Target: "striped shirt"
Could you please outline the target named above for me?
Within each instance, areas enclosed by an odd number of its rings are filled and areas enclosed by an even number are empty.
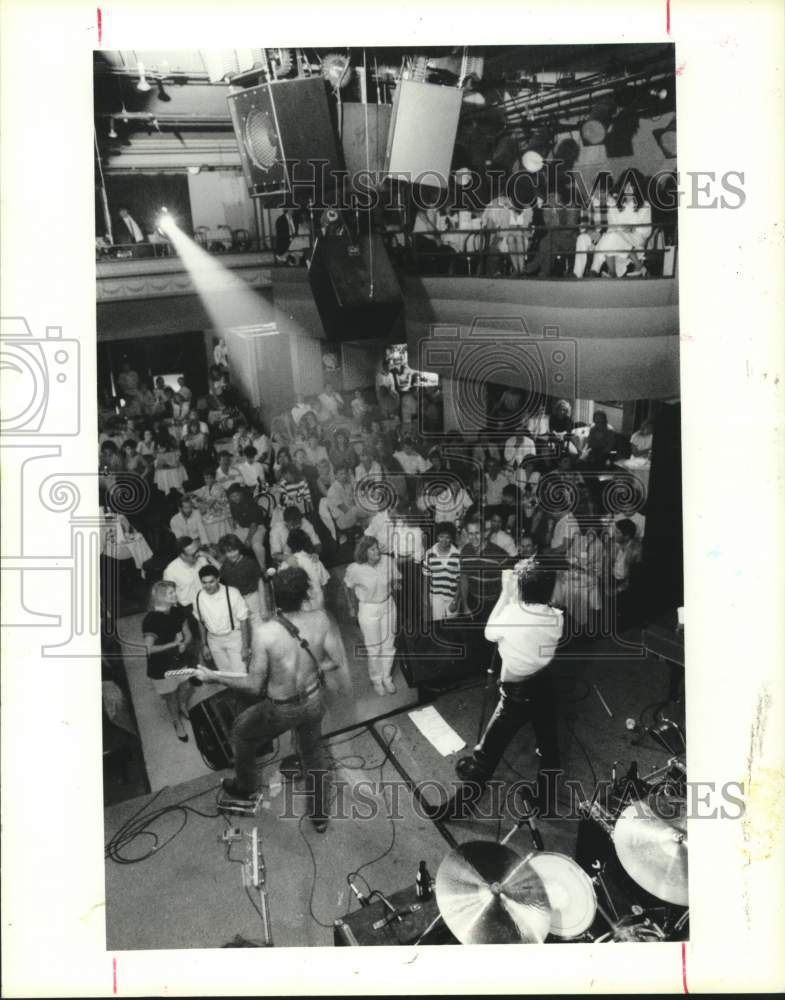
[[[423,572],[429,582],[430,592],[452,599],[456,596],[460,572],[460,550],[452,544],[449,551],[446,555],[440,553],[437,545],[433,545],[426,553],[423,565]]]

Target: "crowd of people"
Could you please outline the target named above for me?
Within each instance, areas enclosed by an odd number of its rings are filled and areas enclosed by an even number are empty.
[[[530,201],[521,204],[504,192],[491,199],[481,212],[458,211],[447,208],[419,210],[413,226],[414,249],[423,267],[441,271],[498,277],[639,277],[673,274],[673,254],[677,241],[675,208],[663,208],[671,203],[671,194],[648,201],[649,182],[638,170],[627,170],[616,180],[605,170],[596,176],[588,198],[571,173],[562,174],[551,189],[532,194]],[[659,187],[667,187],[669,175],[663,175]],[[457,254],[463,264],[459,272]]]
[[[114,380],[118,397],[101,399],[99,445],[100,501],[107,516],[103,550],[126,591],[152,588],[143,629],[149,656],[149,675],[167,704],[178,737],[184,738],[177,680],[163,676],[189,657],[233,673],[247,672],[252,630],[276,614],[275,577],[287,568],[304,571],[309,588],[304,610],[326,611],[345,633],[355,619],[362,637],[371,687],[380,697],[395,691],[393,668],[402,643],[447,628],[467,628],[467,645],[480,670],[486,665],[481,628],[499,597],[502,571],[540,554],[556,573],[551,602],[562,609],[574,630],[591,634],[602,608],[623,606],[641,563],[645,519],[632,503],[628,516],[608,502],[608,486],[625,473],[615,463],[627,457],[646,463],[652,447],[652,426],[646,421],[629,440],[614,429],[600,409],[589,426],[574,423],[571,402],[557,399],[515,421],[506,413],[471,439],[454,431],[434,438],[422,431],[422,415],[438,401],[439,387],[419,385],[396,356],[383,365],[374,387],[348,394],[329,382],[316,397],[299,396],[266,427],[231,384],[223,343],[216,342],[207,394],[197,396],[181,376],[176,391],[155,378],[149,385],[125,362]],[[134,507],[119,502],[130,477],[135,477],[140,502]]]

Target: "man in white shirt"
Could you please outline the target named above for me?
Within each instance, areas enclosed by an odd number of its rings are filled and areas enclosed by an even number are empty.
[[[216,472],[216,483],[222,486],[225,490],[234,483],[243,485],[244,481],[242,475],[232,463],[233,457],[229,451],[221,451],[218,456],[219,463]]]
[[[393,496],[389,507],[376,513],[371,519],[363,534],[375,540],[383,554],[389,554],[392,549],[392,538],[395,525],[397,510],[399,502],[397,496]]]
[[[184,496],[180,502],[180,511],[170,519],[170,528],[176,538],[188,537],[197,539],[204,545],[210,544],[200,512],[195,509],[190,496]]]
[[[199,570],[201,589],[195,594],[194,609],[195,615],[202,629],[202,653],[206,661],[212,660],[216,669],[240,673],[247,672],[247,663],[250,657],[251,640],[249,610],[238,589],[220,584],[219,572],[215,567],[208,565]]]
[[[321,544],[314,528],[310,522],[304,518],[299,508],[290,504],[283,512],[283,518],[271,525],[269,538],[270,552],[273,559],[277,564],[284,560],[288,535],[290,531],[299,529],[305,532],[318,554],[321,550]]]
[[[559,755],[555,702],[552,691],[549,667],[562,635],[563,613],[547,604],[554,585],[553,575],[534,562],[521,568],[520,572],[505,571],[501,594],[487,622],[485,636],[487,640],[498,644],[501,661],[501,696],[482,737],[471,757],[460,758],[455,771],[465,784],[441,810],[456,819],[466,815],[466,807],[474,803],[493,774],[512,739],[521,727],[529,721],[533,724],[540,758],[537,785],[538,804],[545,805],[555,791],[549,779],[559,767]]]
[[[307,413],[315,413],[313,406],[306,402],[305,397],[301,394],[296,395],[296,401],[290,412],[295,425],[297,426],[305,415]]]
[[[175,583],[177,601],[188,617],[195,635],[199,634],[198,624],[193,616],[193,605],[196,594],[201,587],[199,572],[202,568],[212,564],[210,559],[201,551],[200,543],[189,536],[185,536],[177,539],[178,556],[167,565],[163,573],[163,580]]]
[[[506,469],[502,469],[497,459],[490,457],[487,464],[487,471],[484,477],[484,502],[486,509],[490,508],[499,507],[503,504],[503,490],[510,482],[510,476]]]

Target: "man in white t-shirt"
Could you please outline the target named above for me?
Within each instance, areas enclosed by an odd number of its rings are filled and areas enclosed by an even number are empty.
[[[489,529],[487,535],[487,540],[501,549],[507,554],[511,556],[517,556],[517,546],[513,537],[503,529],[503,519],[501,513],[495,512],[490,516]]]
[[[563,631],[563,613],[547,604],[554,585],[553,574],[533,562],[522,567],[519,572],[505,571],[501,594],[487,622],[485,636],[488,641],[497,643],[501,659],[500,698],[482,737],[471,756],[458,760],[455,770],[464,785],[438,812],[451,818],[462,818],[477,800],[518,730],[529,721],[534,725],[539,761],[537,796],[538,804],[545,805],[554,790],[549,778],[559,767],[558,737],[555,706],[549,668]]]
[[[179,512],[170,519],[170,529],[177,539],[188,536],[199,540],[202,544],[207,545],[209,541],[201,515],[194,507],[191,497],[187,496],[182,498]]]

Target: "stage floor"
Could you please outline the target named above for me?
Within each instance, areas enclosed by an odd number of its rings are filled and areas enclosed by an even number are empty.
[[[226,827],[237,827],[244,835],[257,827],[265,863],[272,937],[275,946],[332,946],[334,921],[359,906],[347,883],[347,874],[359,871],[369,887],[390,895],[413,884],[419,862],[425,859],[432,876],[453,846],[468,840],[498,840],[510,830],[513,822],[483,799],[485,816],[439,824],[427,818],[411,785],[453,781],[455,760],[470,751],[476,739],[485,692],[481,684],[442,695],[432,704],[466,743],[465,749],[444,758],[409,719],[410,706],[382,720],[364,723],[324,740],[334,763],[334,801],[343,807],[321,836],[302,818],[302,790],[281,781],[277,756],[290,750],[288,736],[261,767],[266,794],[258,817],[214,817],[219,773],[211,773],[105,809],[105,842],[138,812],[151,813],[185,801],[208,816],[174,810],[160,816],[150,829],[159,837],[157,849],[134,865],[106,861],[107,945],[110,950],[223,947],[238,936],[257,944],[262,942],[261,920],[243,886],[242,866],[231,862],[245,858],[245,837],[228,847],[220,838]],[[590,794],[595,778],[608,779],[615,760],[620,774],[635,760],[643,777],[664,763],[668,755],[649,740],[634,746],[624,720],[638,717],[644,707],[665,701],[668,691],[668,667],[652,657],[604,658],[595,644],[591,657],[554,662],[563,768]],[[533,731],[525,726],[510,747],[495,777],[506,784],[536,775]],[[576,817],[538,820],[546,850],[573,856],[578,826]],[[120,848],[125,859],[151,852],[153,838],[144,835]],[[525,855],[533,848],[527,827],[514,834],[509,845]],[[421,799],[432,803],[440,794],[433,784],[423,786]],[[668,716],[683,724],[683,704],[669,705]],[[609,716],[594,686],[598,687],[613,716]]]

